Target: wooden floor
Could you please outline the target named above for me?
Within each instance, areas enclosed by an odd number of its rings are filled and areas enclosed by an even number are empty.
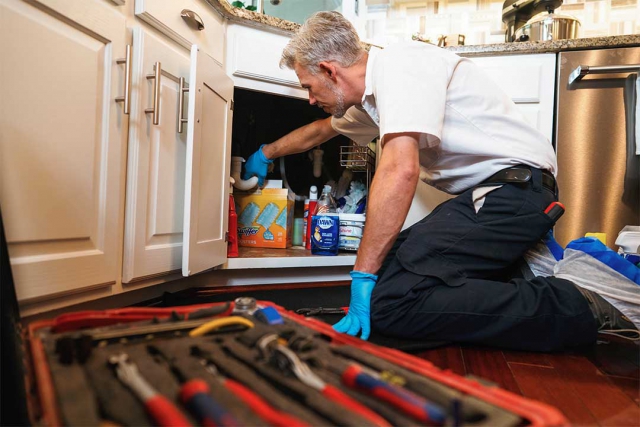
[[[594,347],[566,353],[546,354],[521,352],[472,347],[450,346],[426,351],[415,355],[429,361],[441,369],[448,369],[460,375],[473,375],[489,381],[511,392],[552,405],[559,409],[574,426],[640,426],[640,347],[626,344],[610,343],[601,343]]]

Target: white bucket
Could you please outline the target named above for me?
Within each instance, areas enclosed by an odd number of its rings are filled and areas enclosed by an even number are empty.
[[[363,233],[364,225],[366,217],[365,214],[341,214],[339,216],[340,227],[339,228],[339,249],[352,251],[356,251],[358,250]]]

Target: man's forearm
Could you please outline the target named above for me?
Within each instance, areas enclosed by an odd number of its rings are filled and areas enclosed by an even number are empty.
[[[331,117],[324,119],[318,120],[293,131],[272,143],[268,144],[263,147],[263,154],[269,159],[274,159],[283,156],[303,152],[317,146],[334,137],[338,134],[331,125]]]
[[[382,156],[371,187],[367,204],[367,215],[365,231],[358,253],[354,270],[374,274],[379,270],[385,257],[391,248],[400,231],[408,213],[415,191],[419,174],[419,167],[417,139],[409,136],[399,136],[386,142]]]

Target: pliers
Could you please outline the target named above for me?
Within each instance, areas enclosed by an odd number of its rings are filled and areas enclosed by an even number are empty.
[[[278,336],[274,334],[267,334],[258,341],[257,346],[262,355],[265,359],[274,358],[278,360],[277,365],[287,369],[304,384],[312,388],[317,390],[328,399],[357,414],[370,422],[377,427],[392,427],[385,419],[369,408],[332,385],[325,382],[304,362],[292,351],[278,342]]]
[[[331,308],[323,307],[316,307],[314,308],[302,308],[295,310],[296,313],[302,315],[306,317],[315,316],[325,314],[335,314],[346,315],[348,312],[348,307],[335,307]]]

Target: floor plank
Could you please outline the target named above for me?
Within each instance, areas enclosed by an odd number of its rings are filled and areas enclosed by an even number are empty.
[[[462,352],[467,373],[489,381],[504,389],[518,394],[522,394],[513,376],[502,351],[493,349],[480,349],[468,347],[463,347]]]
[[[568,382],[553,368],[515,363],[510,366],[516,381],[524,397],[530,398],[553,406],[560,410],[572,424],[581,426],[598,425],[597,419],[588,409],[579,397],[574,393],[572,385]]]
[[[585,357],[568,356],[559,354],[550,354],[548,358],[562,380],[568,382],[576,396],[580,399],[597,420],[600,425],[622,425],[636,426],[640,425],[640,407],[614,384]]]
[[[503,351],[506,360],[509,364],[514,363],[526,364],[531,365],[547,367],[552,367],[545,353],[531,353],[515,351]]]
[[[635,379],[619,377],[609,376],[609,380],[614,384],[624,393],[628,396],[640,407],[640,379],[636,378]]]
[[[416,356],[429,361],[439,368],[445,370],[449,370],[459,375],[463,376],[467,373],[462,354],[462,349],[458,346],[448,346],[429,350],[428,350],[418,354]]]
[[[460,375],[470,374],[482,378],[516,394],[548,404],[559,409],[574,426],[640,426],[640,348],[628,345],[606,344],[576,349],[561,353],[533,353],[454,345],[425,351],[416,355],[429,361],[441,369],[448,369]]]

